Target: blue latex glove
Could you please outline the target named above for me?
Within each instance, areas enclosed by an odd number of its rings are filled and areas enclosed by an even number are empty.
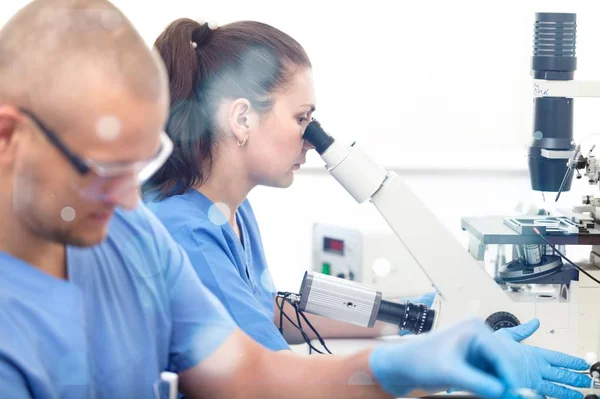
[[[402,298],[403,301],[409,301],[413,303],[423,304],[430,308],[432,307],[436,294],[435,290],[434,292],[430,292],[423,295],[419,297],[414,297]]]
[[[495,332],[495,334],[503,335],[510,338],[516,342],[520,342],[530,337],[539,329],[540,323],[538,319],[533,319],[528,322],[515,327],[501,329]]]
[[[556,383],[581,388],[589,388],[591,384],[591,377],[571,370],[586,371],[590,368],[585,360],[562,353],[522,344],[511,345],[522,360],[516,369],[519,377],[518,381],[519,386],[529,388],[542,395],[556,398],[577,399],[584,398],[581,393],[556,384]],[[527,323],[516,327],[504,329],[495,332],[494,335],[500,337],[506,341],[519,342],[529,337],[540,327],[539,319],[533,319]]]
[[[518,345],[502,336],[495,335],[482,321],[473,319],[459,323],[446,329],[413,338],[406,343],[386,345],[377,348],[369,355],[369,365],[374,376],[386,392],[397,397],[404,397],[410,392],[418,389],[430,392],[440,392],[452,386],[486,398],[509,398],[518,396],[507,394],[518,389],[518,376],[515,370],[515,364],[522,362],[514,350],[508,350],[507,344]]]
[[[436,293],[437,292],[431,292],[429,293],[422,295],[424,296],[416,297],[402,298],[402,301],[409,301],[412,303],[424,304],[425,305],[429,308],[431,308],[435,299]],[[399,330],[398,334],[401,336],[410,335],[411,333],[410,331],[404,330]]]
[[[509,347],[521,358],[521,363],[515,365],[515,369],[518,373],[518,383],[520,387],[528,388],[535,391],[540,395],[557,398],[580,399],[584,396],[581,393],[556,384],[557,383],[582,388],[590,388],[591,380],[589,376],[569,370],[587,371],[589,366],[583,359],[552,351],[523,344],[510,345],[510,341],[517,343],[527,339],[536,332],[540,325],[539,319],[533,319],[527,323],[515,327],[497,330],[494,335],[509,342]],[[450,393],[459,389],[453,388]]]

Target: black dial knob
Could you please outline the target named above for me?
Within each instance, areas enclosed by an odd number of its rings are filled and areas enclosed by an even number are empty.
[[[521,324],[517,317],[512,314],[508,312],[496,312],[489,316],[486,320],[486,324],[490,326],[494,331],[504,328],[508,328],[517,326]]]
[[[600,362],[597,362],[590,366],[590,376],[591,374],[593,378],[600,378]]]
[[[595,394],[590,394],[586,395],[584,399],[599,399],[599,397]]]

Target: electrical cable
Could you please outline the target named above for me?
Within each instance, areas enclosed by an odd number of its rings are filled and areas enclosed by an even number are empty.
[[[600,280],[597,279],[592,276],[587,272],[573,262],[564,255],[552,244],[542,235],[538,229],[534,227],[533,229],[536,234],[548,245],[563,259],[584,274],[597,283],[600,284]]]
[[[294,304],[293,303],[294,310],[295,308],[295,313],[299,328],[305,342],[310,343],[309,350],[311,349],[312,345],[310,338],[303,329],[301,320],[300,319],[299,311],[296,305]],[[317,352],[322,354],[321,350],[317,351]]]
[[[299,318],[298,313],[306,320],[307,320],[303,313],[297,309],[297,306],[290,299],[289,301],[289,296],[294,295],[294,294],[287,292],[278,292],[276,299],[276,304],[279,310],[280,316],[280,325],[279,330],[283,335],[283,326],[282,321],[284,316],[290,323],[290,324],[298,330],[309,347],[309,355],[313,351],[320,354],[324,354],[324,353],[312,345],[310,338],[303,329]],[[297,317],[299,322],[298,326],[284,311],[284,306],[286,301],[292,305],[297,312]],[[310,324],[311,323],[307,321],[317,336],[320,337],[318,334]],[[328,349],[326,350],[331,353]],[[320,341],[322,341],[322,337]]]
[[[324,340],[320,335],[318,332],[310,322],[303,312],[298,309],[297,304],[293,304],[296,309],[297,313],[299,313],[314,333],[322,346],[329,354],[333,354],[332,353],[326,345]]]

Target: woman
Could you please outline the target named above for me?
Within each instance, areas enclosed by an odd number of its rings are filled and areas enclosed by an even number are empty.
[[[236,22],[213,30],[190,19],[181,19],[172,23],[154,43],[169,71],[172,109],[166,131],[175,143],[174,155],[152,180],[147,190],[151,208],[179,243],[186,249],[202,280],[219,298],[242,329],[255,340],[273,350],[289,349],[288,344],[302,342],[302,335],[285,320],[284,339],[277,328],[279,312],[275,312],[274,291],[266,263],[258,225],[247,198],[248,193],[256,186],[289,187],[293,181],[293,174],[305,161],[306,152],[312,148],[301,136],[310,120],[316,104],[309,59],[302,47],[288,35],[270,26],[256,22]],[[382,335],[384,325],[378,324],[372,329],[362,328],[309,315],[311,322],[324,338],[340,337],[372,337]],[[431,305],[433,294],[421,300]]]

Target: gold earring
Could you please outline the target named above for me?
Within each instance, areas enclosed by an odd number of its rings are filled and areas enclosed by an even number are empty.
[[[237,141],[237,145],[238,147],[242,147],[245,146],[248,140],[249,136],[247,133],[246,136],[244,138],[242,142],[241,143],[238,139]]]

